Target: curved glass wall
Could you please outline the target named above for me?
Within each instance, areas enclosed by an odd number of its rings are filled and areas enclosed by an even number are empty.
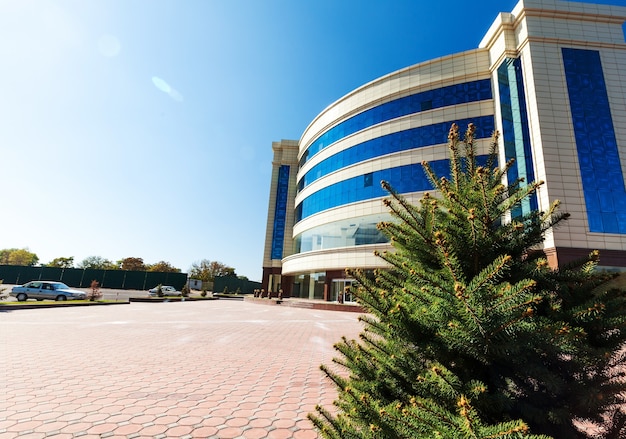
[[[316,180],[330,173],[348,166],[370,159],[388,154],[442,143],[446,138],[453,120],[401,131],[382,136],[356,145],[331,156],[313,167],[298,181],[298,192]],[[495,129],[494,117],[490,115],[453,121],[463,128],[470,123],[475,123],[477,139],[490,137]]]
[[[367,110],[352,117],[326,131],[313,141],[301,157],[299,164],[301,168],[311,157],[324,148],[342,138],[379,123],[407,115],[438,108],[466,103],[492,99],[491,78],[452,85],[415,94],[394,100]]]
[[[391,214],[377,214],[328,223],[305,231],[295,237],[295,253],[300,253],[318,250],[324,250],[343,247],[352,247],[362,245],[384,243],[389,241],[376,227],[379,222],[391,220]]]
[[[328,209],[352,203],[385,196],[389,194],[377,183],[384,179],[399,193],[407,193],[431,190],[433,188],[420,163],[385,169],[365,174],[344,180],[319,190],[303,200],[296,207],[296,222],[315,214]],[[429,165],[438,177],[450,177],[449,159],[435,161],[429,162]],[[486,163],[487,156],[479,156],[476,160],[481,164]]]

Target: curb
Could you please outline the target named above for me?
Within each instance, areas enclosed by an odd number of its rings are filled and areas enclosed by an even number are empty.
[[[25,309],[57,308],[66,307],[80,307],[97,306],[120,305],[127,305],[131,303],[129,301],[119,302],[85,302],[73,303],[69,302],[57,303],[35,304],[7,305],[0,305],[0,311],[18,310]]]
[[[298,300],[293,298],[277,299],[246,297],[244,300],[252,303],[268,305],[277,305],[318,310],[335,311],[350,312],[365,313],[364,309],[359,305],[339,304],[340,303],[331,302],[308,300]]]

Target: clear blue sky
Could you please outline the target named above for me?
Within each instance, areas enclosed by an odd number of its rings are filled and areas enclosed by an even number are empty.
[[[29,248],[44,264],[55,258],[73,256],[76,263],[91,255],[114,260],[140,256],[147,264],[165,260],[186,272],[193,262],[205,259],[220,261],[253,280],[261,279],[272,154],[271,141],[299,138],[310,121],[329,104],[360,85],[385,74],[428,59],[475,48],[499,11],[512,11],[516,0],[448,1],[389,0],[0,0],[0,248]],[[601,2],[626,5],[626,0]]]

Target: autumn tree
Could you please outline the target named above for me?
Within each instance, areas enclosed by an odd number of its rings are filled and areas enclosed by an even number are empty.
[[[145,271],[146,267],[142,258],[134,257],[127,257],[117,262],[122,270],[133,271]]]
[[[182,271],[180,269],[175,267],[168,262],[164,261],[161,261],[154,264],[150,264],[146,265],[146,270],[152,272],[165,272],[178,273]]]
[[[37,254],[30,252],[27,248],[21,249],[12,248],[0,250],[0,265],[30,266],[35,266],[39,261]]]
[[[193,279],[198,279],[204,282],[212,282],[218,276],[235,275],[235,269],[217,261],[210,261],[205,259],[201,261],[193,263],[189,270],[189,277]]]
[[[74,257],[59,257],[54,259],[47,264],[46,265],[47,267],[60,268],[73,268],[74,264]]]

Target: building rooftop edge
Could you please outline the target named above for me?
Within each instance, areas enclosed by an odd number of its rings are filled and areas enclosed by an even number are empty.
[[[543,16],[556,17],[568,19],[600,21],[609,23],[622,24],[626,21],[626,7],[613,5],[604,5],[592,3],[574,2],[559,0],[520,0],[513,9],[512,13],[507,13],[503,12],[498,15],[481,41],[479,45],[480,48],[489,48],[501,33],[503,29],[509,26],[514,26],[516,22],[525,16]]]

